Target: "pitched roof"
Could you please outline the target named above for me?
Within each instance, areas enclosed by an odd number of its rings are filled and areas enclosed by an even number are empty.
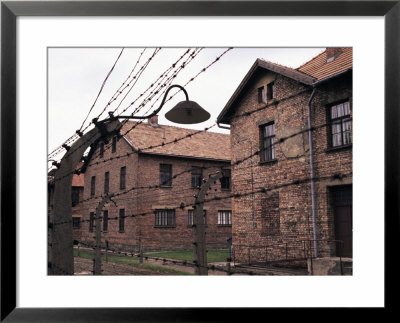
[[[72,187],[84,187],[84,174],[82,173],[78,174],[73,174],[72,181]],[[53,168],[55,169],[50,170],[48,174],[48,183],[50,184],[54,183],[54,179],[57,168]],[[75,169],[77,170],[81,169],[84,164],[82,163],[84,162],[79,162]]]
[[[328,53],[328,49],[318,55],[309,61],[298,68],[297,70],[307,74],[315,78],[319,81],[326,78],[343,72],[352,68],[353,52],[351,47],[343,47],[339,48],[341,52],[333,61],[327,63]]]
[[[129,130],[135,125],[137,125],[123,137],[129,141],[133,148],[141,153],[173,156],[178,157],[186,157],[204,159],[220,160],[229,161],[231,157],[230,152],[230,136],[225,134],[206,131],[199,132],[195,130],[171,126],[161,125],[152,125],[148,123],[143,123],[127,122],[122,128],[121,133],[123,134]],[[185,139],[174,142],[172,141],[185,137]]]
[[[306,85],[313,85],[330,77],[341,74],[341,73],[352,69],[352,48],[342,47],[340,50],[340,54],[337,55],[333,61],[327,62],[327,53],[329,48],[298,68],[295,69],[261,59],[257,59],[243,79],[217,118],[217,122],[226,123],[230,123],[225,118],[228,112],[239,97],[249,81],[258,69],[262,68],[282,75],[295,80]]]

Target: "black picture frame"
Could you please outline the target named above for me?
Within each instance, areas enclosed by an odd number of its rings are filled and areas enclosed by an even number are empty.
[[[399,185],[399,117],[400,103],[399,99],[400,77],[400,1],[262,1],[100,1],[1,1],[1,199],[1,322],[139,322],[234,321],[238,319],[238,311],[247,311],[242,308],[197,308],[74,308],[16,308],[16,197],[16,167],[17,163],[16,148],[16,99],[16,20],[18,16],[383,16],[385,20],[385,192],[385,306],[383,310],[387,311],[395,308],[394,296],[390,294],[389,289],[398,286],[398,275],[394,274],[394,260],[399,256],[397,239],[399,231],[399,206],[400,202]],[[255,320],[263,309],[246,309],[252,311],[251,316]],[[382,309],[376,309],[380,317]],[[370,261],[374,261],[372,253]]]

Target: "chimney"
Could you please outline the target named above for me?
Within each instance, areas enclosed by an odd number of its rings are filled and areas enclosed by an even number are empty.
[[[148,119],[148,123],[152,126],[154,127],[158,127],[159,126],[158,121],[158,115],[155,115]]]
[[[341,48],[335,47],[331,47],[326,49],[327,59],[326,61],[327,63],[331,62],[342,53],[342,52]]]

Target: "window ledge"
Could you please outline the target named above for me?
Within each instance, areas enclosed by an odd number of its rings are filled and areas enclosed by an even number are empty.
[[[233,225],[229,224],[218,224],[217,227],[230,227]]]
[[[272,159],[274,160],[265,161],[261,161],[260,160],[259,165],[265,165],[274,164],[278,162],[278,160],[276,159]]]
[[[159,185],[159,188],[171,189],[172,187],[172,185],[168,186],[170,185]]]
[[[326,153],[329,153],[338,151],[347,150],[351,150],[352,148],[352,144],[348,144],[350,145],[344,145],[335,147],[331,147],[325,150]]]
[[[221,188],[221,191],[231,191],[231,188]]]
[[[119,229],[118,233],[125,233],[125,231],[123,229],[122,231],[120,230]]]
[[[154,226],[154,228],[158,228],[162,229],[167,228],[165,229],[172,228],[176,228],[175,224],[174,226]]]

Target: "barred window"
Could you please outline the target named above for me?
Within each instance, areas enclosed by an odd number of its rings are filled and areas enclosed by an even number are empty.
[[[104,192],[106,195],[109,191],[109,172],[107,172],[105,173],[104,186]]]
[[[89,232],[93,232],[94,222],[94,212],[90,212],[89,225]]]
[[[232,212],[230,211],[225,210],[223,211],[218,211],[218,225],[223,226],[230,226],[232,223]]]
[[[261,161],[271,161],[276,159],[275,148],[275,131],[274,122],[261,126],[260,131],[261,129]]]
[[[126,167],[124,166],[125,167],[121,167],[120,172],[120,189],[122,190],[126,188]]]
[[[107,232],[108,230],[108,212],[109,211],[105,210],[103,212],[103,232]]]
[[[124,232],[125,216],[125,209],[120,209],[119,212],[119,232]]]
[[[81,222],[79,217],[73,217],[72,220],[72,228],[75,229],[79,229],[80,227]]]
[[[188,224],[189,226],[193,226],[194,222],[194,210],[188,210]],[[206,224],[206,210],[203,210],[203,216],[204,224]]]
[[[191,172],[191,184],[192,188],[197,188],[201,186],[202,182],[202,168],[198,167],[194,167]]]
[[[91,190],[90,195],[93,196],[95,195],[95,186],[96,178],[97,177],[93,176],[91,178]]]
[[[163,186],[172,186],[172,165],[170,164],[160,164],[160,185]]]
[[[175,226],[175,210],[156,210],[155,213],[155,226],[158,227],[171,227]]]
[[[330,141],[330,147],[338,147],[352,144],[351,130],[352,124],[350,113],[350,105],[349,101],[343,103],[331,106],[330,109],[331,132]]]

